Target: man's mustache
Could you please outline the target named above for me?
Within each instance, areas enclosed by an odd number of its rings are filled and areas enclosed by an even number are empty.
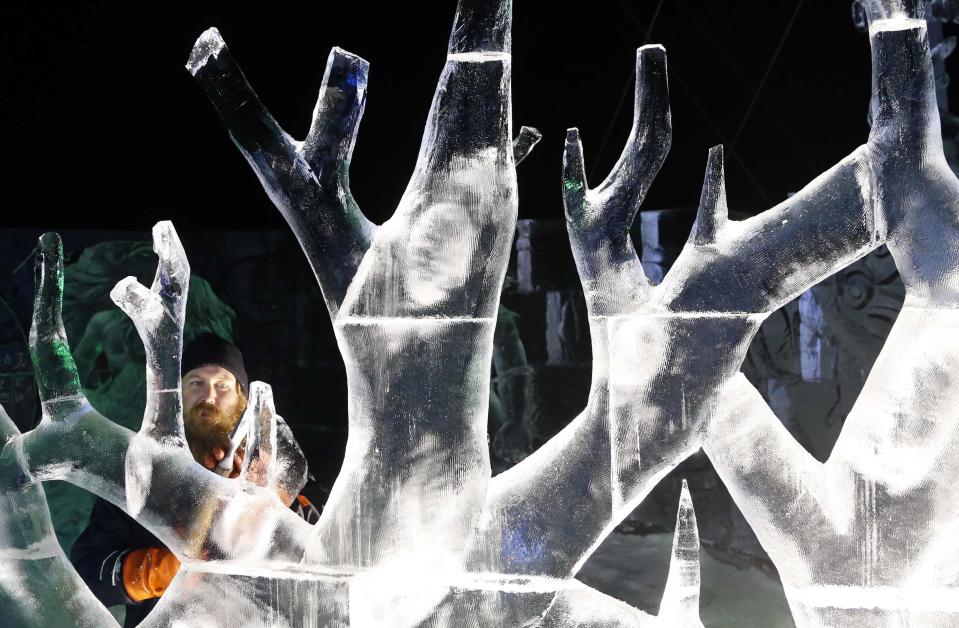
[[[207,401],[201,401],[189,408],[185,413],[184,429],[188,444],[196,460],[202,463],[203,457],[217,447],[226,450],[229,446],[229,434],[237,423],[246,405],[241,402],[228,409],[222,409],[214,403]]]
[[[217,412],[218,410],[217,406],[213,402],[207,401],[201,401],[194,405],[190,410],[196,412],[203,410],[209,410],[213,412]]]
[[[236,407],[226,410],[222,409],[212,402],[204,401],[196,404],[186,412],[187,426],[204,433],[217,432],[229,433],[241,414]],[[200,417],[201,413],[209,415],[205,417]]]

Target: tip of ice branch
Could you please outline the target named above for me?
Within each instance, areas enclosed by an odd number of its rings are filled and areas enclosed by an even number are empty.
[[[682,485],[680,499],[680,504],[679,506],[681,510],[684,508],[692,508],[692,502],[687,480],[684,478],[682,481]]]
[[[671,112],[670,108],[666,50],[662,45],[641,46],[637,51],[635,69],[635,86],[632,135],[634,144],[627,146],[627,150],[638,152],[649,151],[650,156],[655,155],[656,169],[649,172],[633,174],[653,177],[669,149],[671,141]]]
[[[328,68],[330,64],[362,70],[362,77],[365,82],[369,66],[369,62],[362,57],[337,46],[334,46],[331,50],[328,60]]]
[[[575,127],[567,129],[566,140],[564,150],[564,189],[568,192],[572,191],[570,182],[574,181],[581,185],[576,191],[580,191],[585,185],[585,173],[583,163],[583,151],[578,128]]]
[[[210,58],[217,58],[221,51],[225,48],[225,44],[217,28],[211,26],[199,36],[194,45],[187,63],[185,67],[193,76],[207,63]]]
[[[142,319],[157,319],[162,316],[163,310],[159,297],[144,286],[140,284],[136,277],[130,276],[120,280],[110,292],[110,296],[114,303],[132,319],[136,321]]]
[[[35,259],[35,292],[29,342],[38,391],[42,402],[69,398],[78,400],[81,393],[79,377],[67,341],[62,319],[62,305],[64,286],[64,272],[62,246],[59,234],[47,233],[39,238]],[[56,421],[64,415],[51,415],[44,406],[44,417],[50,416]]]
[[[243,420],[248,420],[250,429],[255,431],[255,424],[264,420],[268,423],[275,414],[275,408],[272,391],[272,387],[267,383],[259,381],[255,381],[250,384],[249,397],[249,401],[246,412],[249,416],[244,416]]]
[[[36,251],[34,268],[35,272],[35,316],[40,311],[44,311],[58,299],[58,293],[62,293],[63,285],[62,254],[62,244],[60,236],[56,233],[50,232],[40,236]],[[39,307],[41,303],[46,301],[46,307]]]
[[[162,261],[185,261],[186,257],[181,243],[171,221],[162,221],[153,226],[152,232],[154,251]]]
[[[121,303],[125,298],[128,292],[132,290],[134,285],[138,285],[138,281],[136,277],[132,276],[128,276],[117,282],[111,291],[110,296],[114,303],[122,307]]]
[[[563,197],[566,217],[569,224],[581,224],[586,212],[587,181],[584,166],[583,152],[578,129],[574,127],[567,130],[566,140],[563,157]]]
[[[526,126],[525,125],[521,127],[519,135],[522,138],[527,138],[534,144],[540,141],[542,134],[539,130],[534,127]]]
[[[253,405],[257,414],[262,413],[265,409],[271,412],[275,411],[272,389],[271,385],[267,383],[259,381],[253,381],[250,386],[250,398],[256,400],[250,405]]]
[[[518,135],[513,142],[513,150],[514,162],[517,165],[526,158],[535,146],[542,138],[542,134],[535,128],[526,126],[522,126]]]
[[[163,299],[174,304],[178,304],[171,313],[185,308],[185,300],[189,282],[190,268],[185,252],[171,221],[161,221],[155,225],[152,231],[153,239],[153,247],[160,260],[154,281],[153,287]]]
[[[697,523],[692,500],[687,481],[683,479],[677,515],[673,552],[674,558],[689,559],[694,558],[698,559],[699,544]]]
[[[323,83],[324,88],[335,88],[347,93],[353,93],[357,103],[362,103],[365,99],[365,94],[368,82],[369,62],[357,55],[338,47],[333,47],[328,57]]]
[[[342,85],[354,88],[360,95],[365,90],[368,80],[369,62],[363,58],[339,47],[333,47],[328,58],[324,83],[336,86]]]
[[[348,169],[364,109],[368,81],[369,63],[364,59],[339,47],[334,47],[329,53],[309,132],[302,145],[301,152],[315,175],[321,178],[321,186],[328,185],[338,172]]]
[[[707,166],[701,197],[694,228],[694,243],[701,245],[709,244],[715,242],[719,230],[727,219],[728,212],[725,189],[724,174],[724,154],[722,144],[710,149],[708,157]]]
[[[61,245],[61,239],[58,233],[53,232],[49,232],[41,235],[39,239],[39,243],[42,254],[56,254],[59,252]]]
[[[686,620],[682,625],[699,625],[698,614],[700,585],[699,544],[698,531],[695,514],[687,483],[684,479],[678,509],[669,571],[660,609],[660,616],[675,620],[682,618]]]
[[[668,116],[668,101],[667,60],[665,48],[660,45],[646,45],[637,49],[636,58],[636,101],[637,109],[636,114],[640,114],[640,109],[650,105],[656,104]]]
[[[654,63],[658,65],[665,66],[666,58],[666,52],[665,47],[659,44],[648,44],[638,48],[636,52],[637,64]]]

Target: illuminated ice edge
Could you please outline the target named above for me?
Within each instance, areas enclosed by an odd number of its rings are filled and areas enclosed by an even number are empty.
[[[507,52],[473,51],[467,52],[451,53],[447,55],[447,60],[452,61],[477,63],[499,61],[507,61],[511,60],[511,53]]]
[[[182,563],[181,570],[199,574],[205,573],[238,577],[267,578],[283,580],[310,581],[333,583],[346,583],[369,576],[376,577],[380,571],[386,575],[390,570],[360,570],[340,569],[296,563],[272,562],[267,566],[231,561],[202,561],[190,560]],[[543,576],[520,576],[508,574],[486,572],[478,573],[459,572],[439,575],[425,580],[428,585],[468,590],[526,593],[550,593],[585,588],[584,584],[573,578],[560,579]]]
[[[483,324],[488,325],[495,324],[496,318],[462,317],[396,317],[360,316],[358,317],[346,317],[337,319],[334,323],[335,326],[355,325],[359,326],[370,325],[407,325],[422,326],[436,324]]]
[[[892,18],[876,20],[869,24],[869,33],[871,37],[878,32],[886,32],[925,28],[927,25],[925,20],[921,19],[898,17],[900,18]]]
[[[889,611],[925,611],[959,613],[959,588],[902,588],[890,586],[867,587],[834,585],[820,585],[795,588],[784,586],[785,594],[790,601],[807,607],[820,608],[846,609],[850,610],[863,609]]]

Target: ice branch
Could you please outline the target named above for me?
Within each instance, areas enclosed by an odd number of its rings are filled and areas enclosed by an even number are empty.
[[[667,76],[666,51],[660,44],[641,46],[637,51],[633,122],[630,134],[623,152],[607,179],[596,189],[595,193],[600,205],[606,208],[604,219],[619,227],[629,228],[671,146],[672,127]]]
[[[694,227],[690,237],[696,245],[703,246],[715,243],[717,235],[728,219],[728,209],[725,188],[723,146],[719,145],[710,149],[705,177],[700,202]]]
[[[671,310],[683,312],[745,313],[768,314],[799,295],[809,287],[862,256],[882,242],[877,235],[871,164],[867,147],[861,147],[781,204],[744,221],[728,221],[709,247],[698,245],[694,237],[686,246],[657,290],[656,300]],[[709,198],[711,182],[708,174],[703,196]]]
[[[906,23],[887,20],[874,23],[870,39],[874,72],[872,105],[874,121],[869,140],[877,196],[882,202],[882,235],[888,234],[889,247],[908,291],[909,301],[914,304],[945,305],[959,302],[959,269],[951,258],[959,230],[956,226],[959,221],[959,183],[945,158],[936,98],[936,86],[931,62],[926,22]]]
[[[510,2],[502,0],[486,3],[479,0],[460,0],[453,28],[450,52],[437,86],[425,127],[415,171],[396,214],[415,219],[420,203],[431,195],[431,190],[449,186],[450,171],[475,171],[475,176],[482,179],[505,174],[514,175],[511,130],[511,104],[510,100],[511,64],[508,41],[511,19]],[[510,187],[516,184],[503,181],[495,184]],[[507,216],[493,215],[500,221]]]
[[[724,483],[752,523],[755,530],[775,559],[787,530],[797,525],[819,528],[824,519],[817,503],[826,493],[824,466],[816,460],[795,440],[758,392],[740,373],[730,380],[721,393],[716,414],[712,418],[704,448]]]
[[[369,65],[364,59],[335,46],[330,53],[313,116],[312,124],[302,148],[302,154],[322,187],[330,187],[340,184],[344,193],[349,193],[348,170],[366,100]],[[359,214],[359,209],[353,205],[350,213]]]
[[[240,478],[259,486],[270,486],[273,479],[273,472],[277,469],[276,458],[277,423],[271,387],[261,382],[252,382],[250,390],[250,398],[245,417],[240,422],[246,421],[248,426],[247,446]]]
[[[670,565],[659,613],[659,617],[683,626],[702,626],[699,616],[700,586],[700,565],[699,556],[700,546],[696,516],[686,480],[684,479],[682,485],[674,535]]]
[[[535,128],[526,126],[522,126],[518,135],[513,141],[513,153],[514,163],[517,165],[526,158],[535,146],[542,138],[542,134]]]
[[[591,315],[619,314],[643,302],[648,284],[629,234],[635,216],[669,149],[671,138],[671,126],[665,52],[661,46],[644,46],[637,51],[634,109],[632,130],[619,160],[606,180],[595,191],[589,188],[584,169],[582,147],[577,129],[569,129],[564,153],[563,196],[572,249]]]
[[[374,228],[359,209],[349,190],[348,173],[352,149],[365,102],[368,65],[363,59],[335,47],[330,54],[310,132],[302,147],[287,135],[259,100],[215,28],[210,28],[201,35],[194,46],[187,67],[216,107],[234,142],[250,164],[268,194],[296,235],[318,280],[329,310],[334,316],[365,252],[369,248]]]
[[[77,368],[69,351],[61,314],[63,294],[63,277],[62,246],[59,236],[54,233],[47,233],[40,237],[35,260],[35,291],[33,317],[29,338],[32,358],[35,364],[39,365],[36,371],[36,380],[43,409],[44,419],[57,420],[66,417],[67,413],[51,411],[50,405],[75,406],[83,395]]]
[[[0,606],[3,610],[4,625],[31,626],[118,626],[111,614],[91,593],[65,555],[57,539],[42,484],[31,473],[17,441],[21,433],[0,405],[0,516],[0,574]],[[51,234],[47,234],[46,244],[59,247]]]
[[[738,371],[750,340],[765,315],[877,245],[869,151],[862,147],[784,203],[744,222],[727,221],[721,149],[711,150],[696,228],[676,263],[659,286],[648,286],[627,231],[668,147],[669,117],[665,81],[665,56],[660,47],[641,49],[639,59],[653,62],[639,69],[634,131],[615,171],[598,190],[589,190],[583,174],[581,149],[575,129],[568,137],[564,163],[564,198],[571,244],[589,306],[593,356],[593,377],[587,410],[541,450],[492,482],[489,504],[509,531],[521,521],[525,528],[545,530],[538,539],[552,551],[506,568],[526,573],[574,574],[610,529],[636,506],[667,472],[701,446],[722,385]],[[561,520],[566,512],[577,512],[576,526],[559,526],[545,522]],[[510,562],[500,549],[491,548],[491,562]],[[608,459],[596,455],[597,450],[610,452]],[[644,115],[640,108],[652,106],[652,112]]]
[[[146,355],[146,373],[147,403],[140,434],[181,447],[186,447],[183,425],[180,383],[180,360],[190,271],[189,264],[178,237],[170,222],[160,222],[153,228],[154,250],[159,258],[156,275],[150,290],[131,277],[121,280],[111,292],[111,298],[132,320],[142,340]]]
[[[585,171],[583,149],[578,128],[567,129],[567,135],[563,158],[563,196],[567,222],[575,224],[586,222],[588,209],[587,200],[589,189]]]

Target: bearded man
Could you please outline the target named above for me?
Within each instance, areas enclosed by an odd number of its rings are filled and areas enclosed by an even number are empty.
[[[148,615],[179,569],[180,562],[157,538],[113,504],[98,498],[92,510],[89,523],[72,548],[71,559],[79,574],[104,606],[127,605],[124,626],[136,626]],[[242,355],[236,346],[211,333],[198,335],[186,348],[183,353],[181,386],[186,439],[194,458],[207,469],[231,478],[239,476],[244,457],[244,447],[233,448],[229,437],[247,407],[248,379]],[[277,491],[281,500],[310,523],[315,523],[320,514],[300,492],[307,479],[306,460],[285,423],[277,424],[277,451],[283,466]],[[232,463],[223,461],[233,450]]]
[[[248,379],[241,354],[235,346],[213,334],[207,333],[199,336],[188,346],[183,355],[181,388],[184,411],[184,425],[187,441],[194,458],[207,468],[232,478],[238,476],[243,458],[243,448],[235,450],[232,467],[221,464],[224,457],[231,450],[230,435],[246,408]]]

